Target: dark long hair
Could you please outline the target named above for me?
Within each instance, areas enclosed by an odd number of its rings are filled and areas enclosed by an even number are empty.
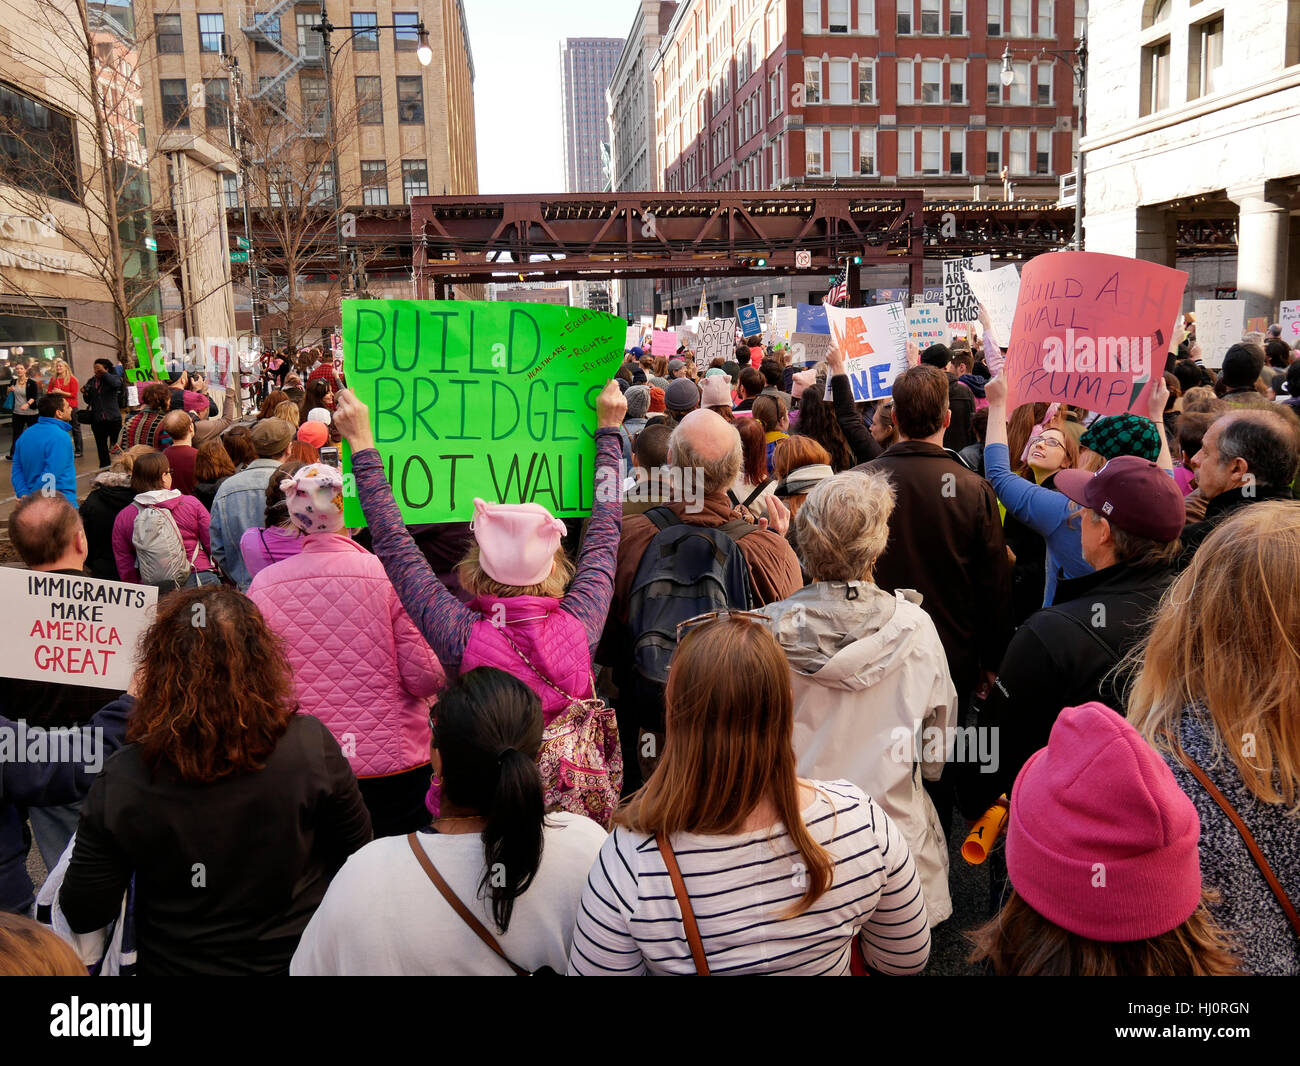
[[[306,386],[304,396],[300,404],[300,423],[306,423],[311,410],[315,408],[326,408],[325,398],[332,390],[331,382],[320,377],[316,380],[308,382]]]
[[[799,418],[795,433],[809,437],[821,444],[830,456],[832,471],[839,473],[856,465],[857,460],[840,426],[832,403],[823,399],[816,387],[805,390],[800,399]]]
[[[478,667],[465,673],[438,697],[432,740],[442,759],[441,782],[446,799],[487,819],[483,834],[485,870],[478,889],[491,897],[493,920],[502,933],[507,931],[515,900],[529,887],[540,865],[543,846],[544,792],[536,761],[543,730],[542,704],[535,693],[512,675],[496,668]]]
[[[264,518],[264,528],[281,527],[289,527],[288,508],[285,493],[280,487],[281,481],[292,476],[307,463],[291,459],[280,465],[273,473],[267,485]]]

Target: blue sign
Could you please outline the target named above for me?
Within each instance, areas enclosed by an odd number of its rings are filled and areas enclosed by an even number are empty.
[[[753,303],[737,307],[737,314],[742,335],[745,338],[760,337],[763,331],[760,324],[758,310]]]
[[[795,332],[826,334],[830,333],[825,307],[821,305],[814,305],[799,303],[797,309]]]

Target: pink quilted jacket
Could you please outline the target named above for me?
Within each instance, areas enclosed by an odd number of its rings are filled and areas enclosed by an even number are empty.
[[[444,685],[444,674],[438,660],[407,615],[379,560],[344,535],[324,533],[304,537],[301,554],[267,567],[255,576],[247,592],[272,628],[285,642],[301,710],[322,719],[339,742],[357,777],[384,776],[411,769],[430,761],[429,699]]]

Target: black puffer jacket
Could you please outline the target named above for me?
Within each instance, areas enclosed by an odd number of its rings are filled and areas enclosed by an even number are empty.
[[[112,471],[105,471],[98,474],[94,480],[92,490],[79,507],[88,542],[87,565],[93,577],[117,581],[120,577],[112,548],[112,527],[117,516],[134,498],[129,474]]]

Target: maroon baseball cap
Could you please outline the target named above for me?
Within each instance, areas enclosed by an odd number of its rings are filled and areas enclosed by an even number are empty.
[[[1057,472],[1054,481],[1055,488],[1075,502],[1092,510],[1126,532],[1162,543],[1173,541],[1180,536],[1185,522],[1185,509],[1183,497],[1173,478],[1155,463],[1135,455],[1121,455],[1110,460],[1095,474],[1085,470],[1066,469]]]

